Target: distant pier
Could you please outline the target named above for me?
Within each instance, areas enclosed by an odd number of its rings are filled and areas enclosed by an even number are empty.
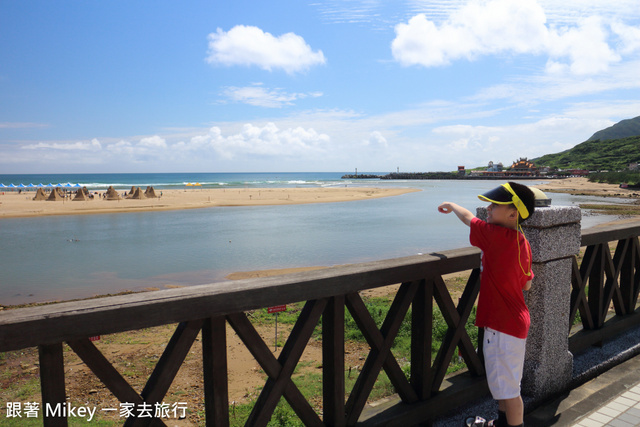
[[[549,179],[555,179],[560,177],[555,177],[535,175],[534,176],[528,175],[512,174],[506,173],[502,175],[482,175],[478,176],[462,175],[456,172],[414,172],[410,173],[391,173],[383,175],[369,174],[347,174],[340,177],[343,179],[370,179],[393,180],[443,180],[447,179],[452,180],[494,180],[515,179],[528,179],[532,180]]]

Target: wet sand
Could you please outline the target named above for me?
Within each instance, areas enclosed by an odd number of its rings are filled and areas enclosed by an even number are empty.
[[[549,192],[566,193],[576,195],[591,195],[605,197],[640,198],[640,191],[636,189],[624,189],[619,187],[619,185],[602,183],[589,182],[588,178],[580,177],[572,178],[550,180],[549,183],[533,186],[545,192]]]

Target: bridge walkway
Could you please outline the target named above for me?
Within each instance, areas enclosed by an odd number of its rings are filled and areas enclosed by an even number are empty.
[[[529,427],[541,426],[574,427],[593,427],[610,426],[619,427],[640,426],[640,354],[606,371],[595,378],[562,395],[527,415],[525,419],[525,425]]]

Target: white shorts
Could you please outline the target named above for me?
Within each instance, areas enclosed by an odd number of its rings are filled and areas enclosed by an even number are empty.
[[[487,379],[490,391],[495,400],[501,400],[514,398],[520,396],[520,385],[522,377],[526,344],[526,339],[522,339],[485,327],[484,336],[483,349]]]

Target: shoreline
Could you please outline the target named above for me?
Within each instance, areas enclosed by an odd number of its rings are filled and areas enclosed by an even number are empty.
[[[422,190],[407,188],[390,188],[384,189],[352,187],[308,188],[284,188],[184,189],[162,190],[162,198],[138,200],[134,199],[104,200],[100,198],[84,201],[33,201],[34,193],[19,193],[0,194],[0,224],[2,218],[36,217],[50,215],[109,214],[124,212],[132,212],[161,211],[230,206],[257,206],[314,203],[325,203],[364,200],[368,198],[387,197]],[[579,194],[589,193],[597,196],[625,198],[631,201],[640,196],[632,190],[622,189],[616,185],[608,184],[589,183],[586,178],[571,178],[564,180],[547,181],[536,186],[549,193],[558,192],[568,192]],[[260,277],[318,268],[327,268],[328,266],[281,269],[274,265],[275,269],[271,271],[252,271],[248,269],[231,269],[215,281],[241,278]],[[640,222],[640,209],[633,215],[620,214],[613,217],[601,226],[620,223]],[[136,291],[163,289],[164,285],[151,287],[147,285],[131,288],[131,284],[125,284],[118,289]],[[624,200],[612,200],[611,204],[625,205]],[[90,292],[86,297],[102,294]],[[50,301],[48,297],[39,301]],[[633,206],[639,207],[636,201]]]
[[[108,214],[115,213],[163,211],[219,207],[248,206],[262,206],[344,202],[396,196],[421,190],[408,188],[339,187],[331,188],[267,188],[207,189],[181,189],[159,190],[155,193],[162,196],[156,198],[107,200],[97,195],[91,200],[77,201],[67,199],[62,201],[34,200],[35,192],[0,192],[0,219],[60,215]],[[119,191],[120,196],[124,192]]]
[[[5,191],[0,193],[0,219],[57,215],[111,214],[116,213],[162,211],[206,208],[208,207],[262,206],[344,202],[395,196],[422,190],[411,188],[349,187],[325,187],[302,188],[298,187],[268,188],[233,188],[217,189],[201,188],[157,190],[156,194],[162,196],[157,198],[107,200],[97,195],[92,199],[81,201],[75,201],[70,198],[61,201],[33,200],[35,193],[30,191],[20,193]],[[620,188],[616,185],[589,182],[586,177],[571,178],[550,180],[546,183],[532,186],[546,192],[568,193],[574,195],[590,195],[603,197],[640,198],[638,190]],[[121,196],[126,192],[120,189],[118,192]]]
[[[604,197],[633,198],[640,198],[640,192],[636,189],[632,189],[620,188],[619,185],[603,183],[589,182],[587,177],[573,177],[571,178],[550,180],[547,184],[532,185],[544,192],[559,193],[565,193],[573,195],[586,195]]]

